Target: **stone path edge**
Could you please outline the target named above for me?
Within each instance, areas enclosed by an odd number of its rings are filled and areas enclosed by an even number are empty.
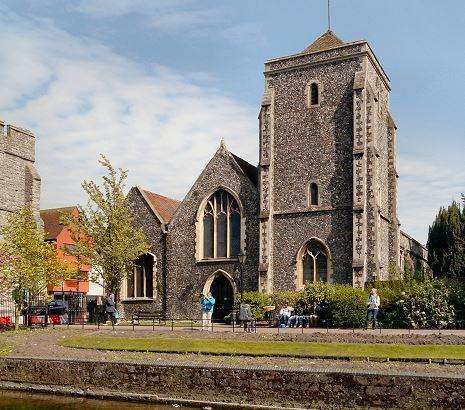
[[[323,374],[349,374],[355,376],[366,376],[409,377],[417,379],[446,380],[465,380],[465,374],[435,375],[423,374],[401,371],[387,371],[357,370],[341,368],[334,368],[326,369],[307,367],[301,367],[299,368],[287,366],[273,365],[246,365],[246,366],[226,364],[203,364],[191,362],[161,361],[147,361],[131,360],[109,361],[69,358],[61,358],[57,359],[48,357],[4,356],[6,357],[0,358],[0,362],[4,360],[25,361],[29,362],[36,360],[54,362],[85,363],[89,364],[96,363],[118,364],[116,363],[140,365],[145,366],[181,368],[187,369],[192,368],[207,370],[212,369],[224,369],[252,371],[272,371],[284,373],[300,373]]]
[[[392,358],[380,357],[358,356],[334,356],[330,355],[326,356],[312,355],[301,354],[303,355],[281,354],[271,355],[256,353],[236,353],[232,352],[228,353],[216,352],[199,352],[195,350],[168,350],[170,351],[153,349],[148,350],[140,349],[134,349],[126,350],[107,348],[80,347],[64,346],[71,349],[93,350],[115,352],[119,352],[123,351],[128,352],[144,353],[146,352],[164,354],[197,354],[205,356],[225,356],[238,357],[242,356],[247,357],[273,357],[288,358],[303,359],[326,360],[359,361],[386,362],[401,362],[406,363],[410,362],[415,363],[434,364],[444,364],[465,365],[465,359],[443,359],[437,358],[433,359],[421,358]]]
[[[229,409],[242,409],[244,408],[256,410],[274,410],[282,407],[259,405],[245,405],[242,403],[234,403],[210,401],[205,401],[181,399],[160,396],[153,394],[145,394],[97,389],[81,389],[68,386],[53,385],[49,385],[0,381],[0,390],[17,391],[42,394],[68,396],[77,396],[91,399],[115,401],[134,402],[153,404],[173,405],[178,404],[188,407],[207,407]],[[301,408],[288,408],[291,410],[301,410]]]

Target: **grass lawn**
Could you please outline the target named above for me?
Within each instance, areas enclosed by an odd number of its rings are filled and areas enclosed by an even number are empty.
[[[11,353],[11,347],[9,346],[0,344],[0,356],[5,356]]]
[[[146,338],[133,338],[94,336],[76,336],[59,341],[62,346],[77,348],[122,351],[135,351],[167,353],[197,353],[223,355],[268,356],[299,357],[365,358],[392,359],[465,359],[465,345],[418,345],[396,344],[374,344],[320,343],[273,341],[245,341],[210,339],[177,339],[161,336]]]

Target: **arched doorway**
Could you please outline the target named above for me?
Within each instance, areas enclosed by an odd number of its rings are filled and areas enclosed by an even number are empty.
[[[208,293],[209,290],[216,301],[211,319],[219,320],[223,320],[225,316],[226,316],[232,312],[234,303],[234,287],[232,278],[227,274],[221,271],[218,271],[207,280],[204,289],[204,293]]]

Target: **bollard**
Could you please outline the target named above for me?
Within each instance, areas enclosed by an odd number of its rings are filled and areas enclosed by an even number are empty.
[[[212,319],[211,324],[211,330],[213,334],[214,328],[214,323]]]
[[[155,328],[155,319],[153,316],[152,321],[152,329],[154,332]]]
[[[193,320],[191,320],[191,331],[193,331]]]
[[[171,323],[171,331],[174,331],[174,321],[172,318]]]
[[[232,330],[234,334],[235,331],[235,316],[233,313],[232,318]]]

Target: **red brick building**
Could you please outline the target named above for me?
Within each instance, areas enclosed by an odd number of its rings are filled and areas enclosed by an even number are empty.
[[[69,207],[41,210],[40,214],[44,224],[45,237],[46,241],[54,243],[57,248],[59,258],[74,266],[78,263],[75,257],[70,255],[66,252],[66,248],[71,249],[76,245],[72,239],[69,230],[61,222],[61,218],[63,214],[72,214],[77,216],[80,210],[75,206]],[[91,265],[83,265],[78,267],[82,273],[81,277],[87,279],[83,280],[62,280],[57,286],[49,288],[49,292],[53,293],[58,292],[79,292],[85,294],[89,293],[89,283],[88,276],[91,269]]]

